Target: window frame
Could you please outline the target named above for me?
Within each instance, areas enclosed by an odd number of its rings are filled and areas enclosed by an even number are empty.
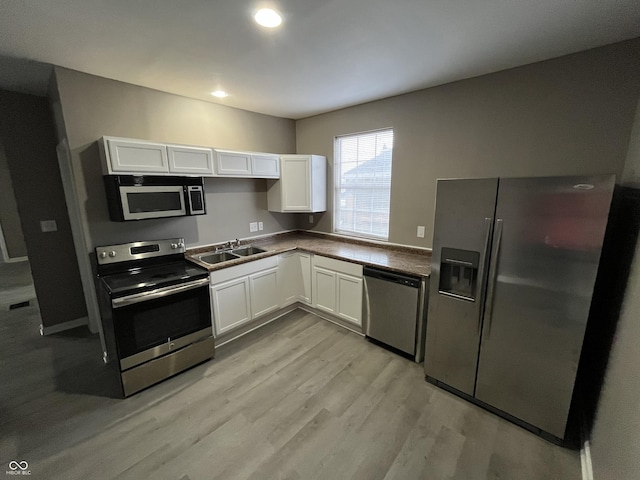
[[[377,129],[359,132],[338,135],[334,137],[333,187],[333,204],[332,213],[333,217],[332,226],[332,233],[339,235],[351,237],[368,239],[383,242],[389,242],[390,226],[391,198],[393,159],[393,143],[391,149],[391,167],[389,183],[389,205],[387,214],[388,218],[387,225],[387,232],[386,236],[382,236],[340,229],[338,225],[340,214],[340,191],[342,186],[341,167],[341,161],[340,140],[346,138],[351,138],[384,132],[390,132],[394,143],[395,143],[395,132],[392,126]],[[364,184],[361,188],[367,188]]]

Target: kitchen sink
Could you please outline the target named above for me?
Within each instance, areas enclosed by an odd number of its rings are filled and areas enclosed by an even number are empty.
[[[264,253],[266,250],[253,246],[247,246],[245,247],[238,248],[232,250],[232,253],[236,255],[243,256],[247,256],[262,253]]]
[[[198,257],[199,260],[205,263],[212,264],[217,264],[223,262],[240,258],[240,255],[235,254],[231,252],[226,251],[224,252],[220,252],[205,254]]]

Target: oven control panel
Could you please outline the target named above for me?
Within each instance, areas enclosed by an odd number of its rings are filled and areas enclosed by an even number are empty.
[[[183,237],[163,240],[155,241],[138,242],[96,247],[95,251],[97,260],[99,265],[109,264],[134,260],[138,260],[179,253],[184,253],[186,249]]]

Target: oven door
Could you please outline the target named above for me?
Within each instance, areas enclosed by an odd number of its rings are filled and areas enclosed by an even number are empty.
[[[158,357],[179,349],[212,335],[211,314],[208,277],[191,282],[118,298],[112,300],[114,330],[121,371],[126,370]]]
[[[138,220],[150,218],[182,216],[187,215],[187,210],[185,204],[184,188],[180,185],[156,186],[134,185],[136,186],[120,186],[119,188],[124,220]]]

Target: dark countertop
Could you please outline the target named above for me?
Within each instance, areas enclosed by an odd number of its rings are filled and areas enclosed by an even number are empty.
[[[197,257],[205,253],[210,253],[214,251],[214,246],[195,248],[187,250],[185,257],[194,263],[212,271],[298,249],[307,252],[372,267],[377,267],[396,272],[410,274],[422,277],[429,277],[431,273],[431,251],[424,249],[392,245],[384,245],[364,240],[359,240],[312,232],[299,231],[284,233],[241,243],[257,246],[267,251],[266,252],[236,259],[213,265],[199,261]]]

